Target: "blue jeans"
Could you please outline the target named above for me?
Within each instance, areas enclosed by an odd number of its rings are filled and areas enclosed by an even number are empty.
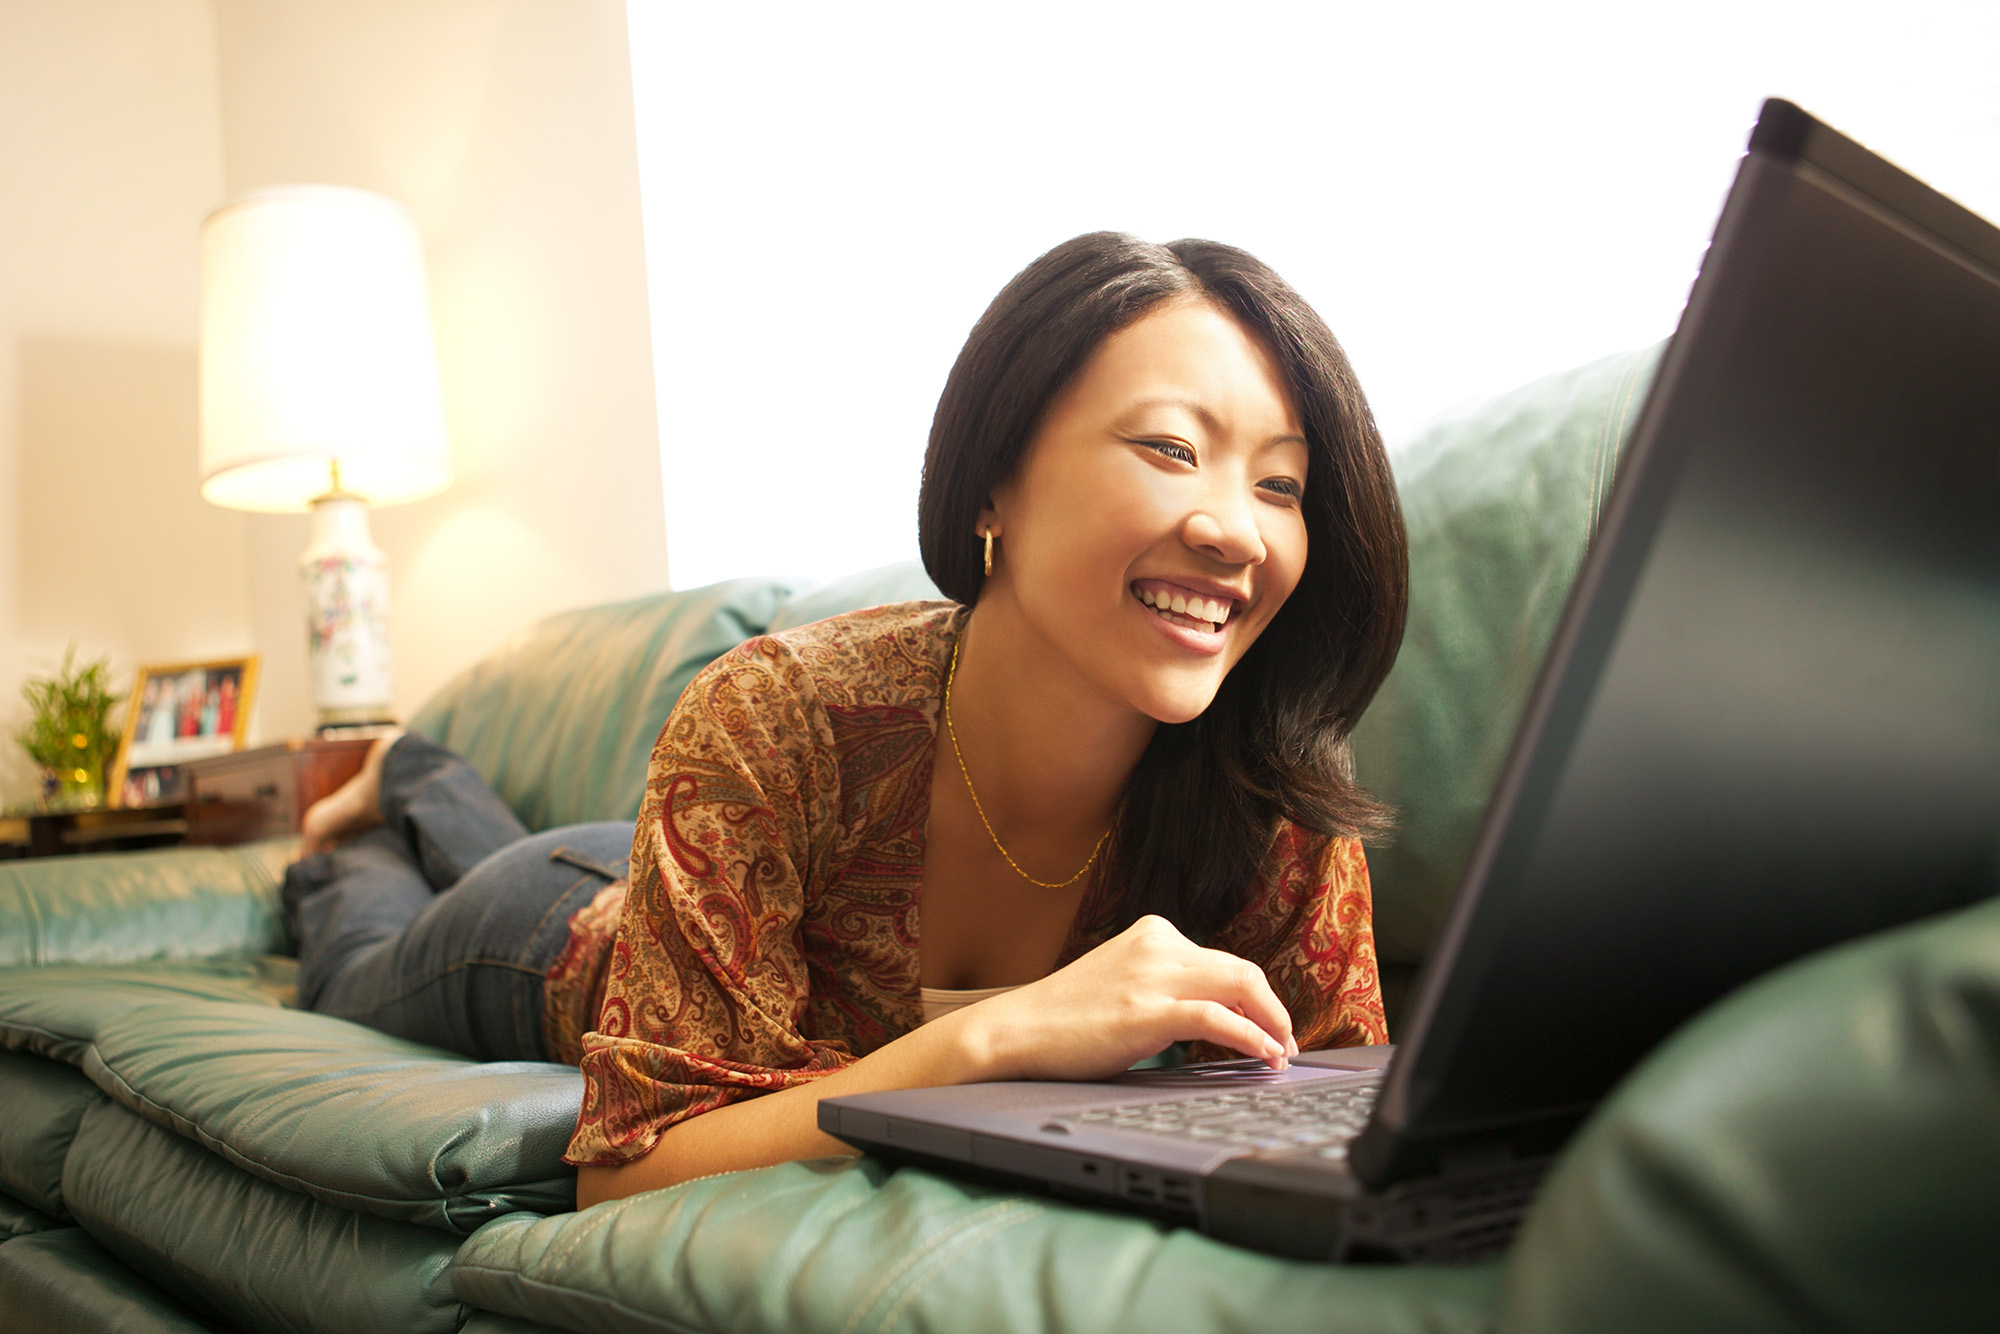
[[[384,758],[381,799],[383,824],[288,869],[283,890],[286,918],[300,958],[301,1005],[482,1060],[549,1060],[542,1027],[544,974],[567,943],[569,918],[607,884],[625,875],[634,829],[629,821],[568,826],[531,836],[465,760],[419,735],[400,737]]]

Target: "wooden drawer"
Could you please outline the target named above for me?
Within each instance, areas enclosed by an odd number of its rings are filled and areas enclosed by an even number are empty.
[[[226,844],[296,834],[304,811],[358,772],[372,739],[317,740],[290,741],[191,763],[187,767],[186,815],[189,844]]]

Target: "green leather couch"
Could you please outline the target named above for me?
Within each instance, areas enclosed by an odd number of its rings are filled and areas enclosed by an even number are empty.
[[[811,1162],[715,1177],[574,1214],[572,1174],[559,1163],[581,1093],[575,1070],[539,1064],[478,1064],[295,1009],[275,893],[288,844],[0,864],[0,1330],[624,1331],[1153,1330],[1548,1331],[2000,1328],[2000,908],[1992,905],[1855,944],[1771,975],[1700,1017],[1635,1072],[1567,1150],[1508,1255],[1463,1267],[1326,1266],[1272,1259],[1148,1221],[863,1161]],[[1394,1014],[1434,932],[1654,363],[1646,353],[1611,359],[1447,416],[1396,453],[1412,533],[1414,612],[1402,660],[1355,742],[1363,779],[1404,811],[1398,838],[1373,852],[1379,937]],[[743,637],[928,589],[914,568],[893,568],[811,589],[756,579],[572,613],[542,623],[439,694],[412,722],[471,757],[531,827],[634,814],[653,736],[692,672]]]

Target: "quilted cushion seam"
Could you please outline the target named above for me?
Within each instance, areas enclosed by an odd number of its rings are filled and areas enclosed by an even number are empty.
[[[374,1194],[313,1183],[253,1158],[173,1109],[155,1102],[128,1083],[99,1053],[93,1069],[85,1069],[104,1092],[130,1111],[202,1145],[234,1165],[273,1184],[342,1208],[359,1208],[374,1215],[436,1228],[436,1224],[408,1217],[412,1206],[420,1207],[426,1215],[441,1215],[447,1226],[437,1229],[461,1236],[471,1235],[454,1217],[450,1205],[463,1201],[478,1202],[487,1192],[466,1195],[443,1190],[439,1195],[415,1198]],[[505,1191],[550,1183],[509,1183]]]
[[[571,1256],[586,1240],[583,1229],[573,1229],[578,1235],[565,1244],[561,1236],[557,1238],[556,1247],[549,1252],[554,1264],[559,1267],[566,1264]],[[604,1229],[614,1226],[617,1218],[630,1210],[641,1196],[633,1195],[619,1201],[607,1211],[608,1215],[604,1221]],[[598,1238],[598,1233],[593,1232],[588,1239],[594,1244]]]
[[[966,1227],[949,1239],[950,1245],[941,1244],[930,1250],[930,1262],[922,1275],[912,1274],[908,1288],[875,1326],[877,1332],[888,1330],[909,1304],[915,1300],[943,1269],[945,1262],[973,1245],[990,1239],[993,1235],[1026,1222],[1028,1216],[1039,1213],[1039,1207],[1028,1201],[1014,1201],[1010,1209],[995,1215],[976,1227]]]
[[[580,1227],[565,1228],[570,1238],[558,1236],[555,1242],[545,1253],[548,1263],[560,1269],[580,1247],[599,1245],[601,1231],[614,1227],[617,1219],[637,1206],[641,1200],[649,1198],[657,1200],[657,1196],[647,1192],[594,1206],[604,1212],[604,1229],[587,1230]],[[735,1172],[716,1172],[678,1183],[669,1189],[679,1190],[699,1182],[739,1174]],[[774,1192],[766,1205],[781,1203],[788,1198],[806,1193],[811,1187],[802,1186],[781,1192]],[[700,1207],[678,1198],[669,1206],[674,1209],[696,1209]]]
[[[878,1306],[891,1290],[925,1260],[953,1241],[981,1227],[989,1220],[1023,1208],[1026,1202],[1016,1199],[1006,1199],[988,1205],[956,1223],[914,1250],[882,1277],[857,1305],[849,1319],[842,1327],[840,1334],[853,1334],[869,1311]]]
[[[711,1334],[707,1330],[659,1315],[655,1312],[631,1306],[621,1300],[587,1289],[529,1277],[518,1270],[473,1262],[454,1261],[454,1267],[476,1274],[498,1277],[508,1285],[550,1294],[559,1297],[582,1298],[646,1326],[679,1334]],[[504,1315],[512,1315],[518,1318],[540,1320],[540,1316],[529,1313],[500,1311]]]

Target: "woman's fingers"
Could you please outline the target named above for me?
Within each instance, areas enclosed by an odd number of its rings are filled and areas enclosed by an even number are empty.
[[[1202,949],[1199,961],[1191,966],[1195,974],[1188,979],[1193,985],[1182,989],[1184,995],[1216,1000],[1238,1011],[1247,1020],[1257,1025],[1281,1047],[1288,1046],[1293,1035],[1290,1014],[1271,988],[1262,969],[1253,963],[1222,951]]]
[[[1276,1039],[1255,1022],[1217,1002],[1206,1000],[1181,1001],[1176,1008],[1176,1028],[1185,1030],[1186,1040],[1207,1041],[1270,1063],[1274,1069],[1282,1068],[1288,1056],[1287,1044]]]
[[[1050,977],[1021,989],[986,1015],[996,1024],[1019,1010],[1018,1024],[1065,1038],[1028,1056],[1029,1077],[1090,1078],[1127,1066],[1134,1057],[1179,1039],[1209,1042],[1282,1068],[1296,1051],[1290,1015],[1257,965],[1232,954],[1195,945],[1163,918],[1150,915]]]

